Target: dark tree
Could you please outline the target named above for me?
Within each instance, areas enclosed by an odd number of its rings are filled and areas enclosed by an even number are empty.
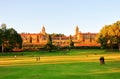
[[[70,48],[74,47],[74,42],[72,40],[72,36],[70,34],[69,40],[69,44]]]
[[[0,30],[0,42],[1,50],[2,52],[7,51],[9,51],[15,48],[15,47],[20,48],[22,48],[22,39],[20,35],[14,30],[16,29],[10,28],[7,29],[5,24],[2,24],[1,26],[2,28]]]
[[[52,48],[53,50],[54,45],[52,44],[52,40],[51,35],[48,35],[47,39],[47,43],[44,48],[50,52],[51,52]]]

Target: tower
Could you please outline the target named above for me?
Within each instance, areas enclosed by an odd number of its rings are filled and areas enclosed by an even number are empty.
[[[78,35],[79,33],[79,28],[77,24],[75,31],[75,35]]]
[[[43,25],[41,33],[44,35],[46,35],[45,27]]]
[[[81,41],[83,36],[82,35],[82,34],[79,30],[79,28],[77,24],[75,31],[75,35],[77,38],[77,40]]]

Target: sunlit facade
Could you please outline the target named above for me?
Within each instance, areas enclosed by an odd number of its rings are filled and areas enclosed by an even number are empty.
[[[31,33],[33,34],[29,33],[22,33],[20,34],[23,40],[23,48],[28,48],[29,47],[36,48],[40,48],[44,46],[47,42],[47,34],[45,30],[45,28],[43,25],[41,32],[39,33]],[[89,33],[83,33],[79,31],[79,27],[77,26],[76,25],[75,31],[75,35],[72,35],[72,41],[74,42],[74,46],[99,46],[100,44],[96,42],[95,38],[96,38],[97,33],[93,33],[87,32]],[[63,36],[52,36],[52,41],[54,45],[59,46],[69,46],[69,36],[61,35]]]

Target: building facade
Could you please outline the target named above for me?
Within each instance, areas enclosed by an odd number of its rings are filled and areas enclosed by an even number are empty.
[[[43,25],[41,32],[39,33],[22,33],[20,34],[23,40],[23,49],[25,49],[26,47],[26,49],[31,47],[34,48],[42,48],[47,42],[47,34],[44,26]],[[97,33],[89,33],[91,32],[86,33],[82,33],[79,31],[79,27],[77,26],[76,25],[75,31],[75,35],[72,36],[72,41],[74,42],[74,46],[99,46],[100,44],[96,42],[95,38],[96,38]],[[52,41],[54,45],[59,46],[69,46],[69,36],[61,35],[57,36],[52,36]]]

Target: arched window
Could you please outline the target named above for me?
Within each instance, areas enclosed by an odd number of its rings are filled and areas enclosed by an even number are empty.
[[[30,38],[30,43],[32,43],[32,37],[30,35],[29,40]]]

